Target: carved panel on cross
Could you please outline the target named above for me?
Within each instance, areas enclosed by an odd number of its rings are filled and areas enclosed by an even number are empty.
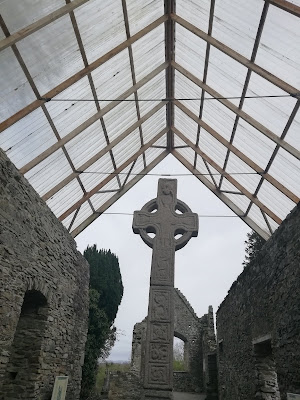
[[[172,285],[174,281],[174,274],[173,270],[174,258],[174,246],[170,247],[158,245],[157,247],[157,251],[153,257],[152,262],[151,282],[154,286],[156,284],[165,285]]]
[[[151,364],[149,365],[148,376],[148,381],[149,385],[164,386],[169,384],[170,372],[170,368],[168,364],[161,365],[159,364]]]
[[[159,321],[163,322],[164,321],[169,322],[171,319],[171,312],[172,314],[171,305],[171,294],[170,290],[153,289],[150,293],[150,321]]]
[[[155,343],[150,343],[150,347],[149,351],[150,355],[149,356],[149,361],[152,362],[163,363],[167,363],[169,360],[169,344]]]
[[[150,326],[150,341],[152,342],[169,343],[171,338],[170,329],[170,325],[167,323],[152,323]]]

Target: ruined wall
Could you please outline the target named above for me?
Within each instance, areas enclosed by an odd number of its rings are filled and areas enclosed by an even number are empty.
[[[67,400],[75,400],[79,398],[81,374],[87,330],[89,269],[86,261],[76,249],[76,243],[33,189],[0,149],[0,328],[0,399],[28,399],[50,400],[55,376],[60,375],[69,375]]]
[[[264,246],[255,260],[248,265],[232,286],[227,296],[221,305],[217,313],[217,328],[219,348],[219,384],[221,400],[246,400],[260,398],[273,400],[279,398],[278,387],[282,400],[287,398],[286,393],[300,393],[300,253],[300,205],[298,205]]]
[[[174,383],[174,390],[185,392],[200,392],[205,390],[208,382],[208,371],[204,370],[203,366],[207,364],[208,355],[215,352],[216,346],[214,328],[213,311],[211,306],[209,309],[209,313],[204,315],[202,318],[198,318],[190,304],[182,293],[177,289],[175,289],[174,302],[174,335],[185,342],[186,371],[177,371],[173,373]],[[131,364],[131,371],[139,376],[143,377],[144,369],[145,346],[147,322],[145,318],[142,322],[135,324],[133,334]]]

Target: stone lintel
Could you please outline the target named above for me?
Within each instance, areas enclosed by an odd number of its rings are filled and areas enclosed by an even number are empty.
[[[256,338],[252,340],[252,343],[253,345],[261,343],[268,341],[272,339],[272,335],[271,334],[267,334]]]

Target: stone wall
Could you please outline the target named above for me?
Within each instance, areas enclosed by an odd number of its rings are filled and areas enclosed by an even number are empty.
[[[185,392],[200,392],[205,391],[209,379],[208,373],[203,366],[207,365],[208,355],[212,354],[216,352],[216,345],[214,329],[213,310],[209,306],[209,312],[199,319],[190,304],[182,293],[177,289],[175,289],[174,302],[175,307],[174,312],[174,336],[179,338],[185,342],[185,351],[186,371],[182,372],[174,372],[174,390]],[[135,324],[133,334],[131,364],[131,371],[140,377],[143,377],[144,369],[145,346],[147,322],[146,317],[142,322]]]
[[[218,350],[220,400],[279,399],[285,400],[288,393],[300,393],[300,242],[300,206],[299,204],[277,230],[264,246],[255,260],[248,265],[232,286],[227,296],[221,305],[217,313]]]
[[[69,375],[69,382],[66,399],[75,400],[79,398],[81,375],[81,366],[83,362],[88,320],[88,300],[89,268],[87,262],[77,250],[73,239],[29,184],[0,149],[0,327],[0,400],[28,399],[50,400],[55,376],[60,375]]]

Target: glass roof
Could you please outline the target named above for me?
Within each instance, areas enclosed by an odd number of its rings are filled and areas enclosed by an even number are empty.
[[[252,228],[265,238],[270,236],[300,199],[300,0],[205,0],[198,2],[191,0],[42,0],[0,0],[0,145],[73,236],[77,235],[170,153]]]

